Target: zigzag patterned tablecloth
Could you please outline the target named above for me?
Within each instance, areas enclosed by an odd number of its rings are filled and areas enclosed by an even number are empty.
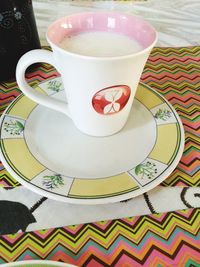
[[[200,266],[200,209],[193,209],[190,203],[186,203],[187,210],[141,216],[84,224],[31,232],[0,236],[0,263],[23,260],[36,259],[45,259],[68,262],[80,266],[157,266],[161,267],[170,266]],[[141,81],[155,89],[168,99],[178,112],[183,123],[185,131],[185,149],[180,162],[172,174],[161,185],[165,187],[174,186],[195,187],[200,185],[200,106],[200,47],[191,47],[187,48],[154,48],[144,70]],[[1,83],[0,88],[1,95],[0,110],[2,112],[7,106],[20,92],[15,82]],[[34,85],[48,77],[54,77],[58,75],[56,71],[47,65],[43,65],[27,75],[30,84]],[[9,175],[2,165],[0,165],[0,185],[5,187],[19,186],[18,182]],[[200,197],[197,193],[194,197]]]

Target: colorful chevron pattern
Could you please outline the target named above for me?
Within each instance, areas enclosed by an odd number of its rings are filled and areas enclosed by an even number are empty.
[[[0,263],[32,259],[48,259],[67,262],[81,266],[99,267],[104,266],[151,266],[155,267],[178,266],[195,267],[200,266],[200,208],[180,211],[129,218],[118,220],[100,222],[39,231],[28,233],[20,233],[0,237]],[[187,48],[154,48],[142,76],[142,81],[158,91],[168,99],[178,112],[183,122],[185,130],[185,148],[183,156],[178,166],[162,186],[200,186],[200,180],[200,67],[200,47],[189,47]],[[1,102],[0,113],[20,93],[15,81],[8,83],[0,84]],[[58,75],[56,71],[48,65],[42,65],[27,75],[29,82],[34,85],[47,78],[51,78]],[[19,185],[5,170],[0,163],[0,186],[15,186]]]
[[[183,123],[185,131],[185,149],[181,161],[170,177],[163,182],[163,186],[196,186],[200,185],[200,108],[200,47],[191,47],[189,48],[157,48],[153,50],[143,73],[142,81],[146,83],[166,97],[170,103],[174,106],[180,117]]]
[[[0,263],[15,261],[34,259],[46,259],[71,263],[80,266],[92,266],[90,267],[101,266],[139,266],[156,267],[177,266],[181,267],[186,266],[200,266],[200,208],[191,210],[152,215],[147,216],[133,217],[125,219],[101,222],[81,225],[77,225],[55,229],[43,230],[35,232],[3,236],[0,239]]]

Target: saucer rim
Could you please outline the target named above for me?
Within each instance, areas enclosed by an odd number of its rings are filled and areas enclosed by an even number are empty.
[[[184,148],[184,142],[185,138],[183,126],[178,114],[174,108],[167,99],[165,99],[162,95],[152,88],[144,83],[140,83],[142,86],[146,87],[151,91],[152,91],[163,100],[163,103],[166,103],[170,107],[174,114],[176,119],[176,123],[178,124],[180,131],[180,140],[179,147],[177,150],[176,155],[168,167],[155,179],[150,183],[149,183],[143,187],[138,187],[130,192],[122,193],[118,195],[106,196],[105,197],[93,198],[80,197],[75,198],[61,195],[58,193],[51,192],[41,188],[35,184],[29,182],[25,180],[19,176],[15,172],[9,165],[4,157],[2,152],[2,148],[0,148],[0,157],[4,166],[13,177],[23,185],[32,191],[43,196],[56,200],[73,204],[100,204],[113,203],[125,200],[136,197],[144,193],[145,193],[154,188],[166,179],[172,172],[176,167],[182,156]],[[23,97],[25,95],[21,94],[8,106],[2,115],[0,121],[1,128],[0,131],[2,131],[2,123],[7,111],[10,107],[10,105],[15,103],[19,97]],[[37,86],[41,85],[39,83]]]
[[[36,265],[33,267],[39,267],[44,265],[46,267],[51,267],[49,266],[58,267],[77,267],[77,265],[75,265],[68,263],[60,262],[49,260],[26,260],[24,261],[19,261],[6,263],[2,264],[2,267],[10,267],[25,266]]]

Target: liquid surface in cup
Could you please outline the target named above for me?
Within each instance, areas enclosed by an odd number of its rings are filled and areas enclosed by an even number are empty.
[[[127,55],[131,54],[136,53],[142,50],[143,48],[136,40],[132,39],[127,36],[120,34],[116,33],[104,32],[85,32],[74,36],[66,37],[59,44],[60,48],[73,53],[87,56],[102,57],[110,57]]]

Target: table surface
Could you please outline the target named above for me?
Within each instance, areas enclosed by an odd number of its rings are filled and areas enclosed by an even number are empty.
[[[193,200],[199,197],[198,193],[191,198],[189,188],[199,186],[200,182],[199,154],[199,96],[200,76],[199,72],[200,52],[200,11],[200,0],[194,0],[167,0],[129,1],[124,2],[108,1],[75,1],[53,0],[35,0],[33,2],[41,43],[46,45],[45,32],[48,24],[57,18],[64,15],[82,11],[108,9],[141,15],[154,25],[159,34],[158,46],[167,47],[186,47],[184,48],[155,48],[152,52],[151,57],[146,66],[141,80],[164,95],[176,109],[184,125],[186,137],[186,144],[184,154],[177,168],[163,184],[163,187],[183,187],[181,198],[184,199],[187,209],[170,212],[158,213],[141,216],[135,216],[114,220],[105,220],[94,223],[88,223],[28,232],[20,232],[10,235],[0,235],[0,263],[23,260],[36,259],[44,259],[67,262],[81,266],[99,267],[104,266],[154,266],[158,267],[173,266],[200,266],[200,209],[193,207]],[[5,108],[20,92],[14,80],[8,83],[0,84],[1,97],[0,102],[1,113]],[[43,66],[36,71],[28,75],[29,82],[33,84],[44,80],[47,76],[52,78],[56,75],[54,70],[48,66]],[[0,179],[1,185],[9,185],[13,188],[18,185],[0,164]],[[0,229],[4,215],[0,214]]]
[[[58,18],[69,14],[87,11],[110,10],[125,12],[141,16],[151,23],[155,27],[158,32],[158,46],[181,46],[200,45],[200,26],[199,28],[200,20],[200,0],[194,0],[191,1],[187,0],[166,0],[128,1],[79,1],[55,0],[33,0],[34,9],[40,37],[42,44],[47,44],[45,37],[46,30],[49,24]]]

